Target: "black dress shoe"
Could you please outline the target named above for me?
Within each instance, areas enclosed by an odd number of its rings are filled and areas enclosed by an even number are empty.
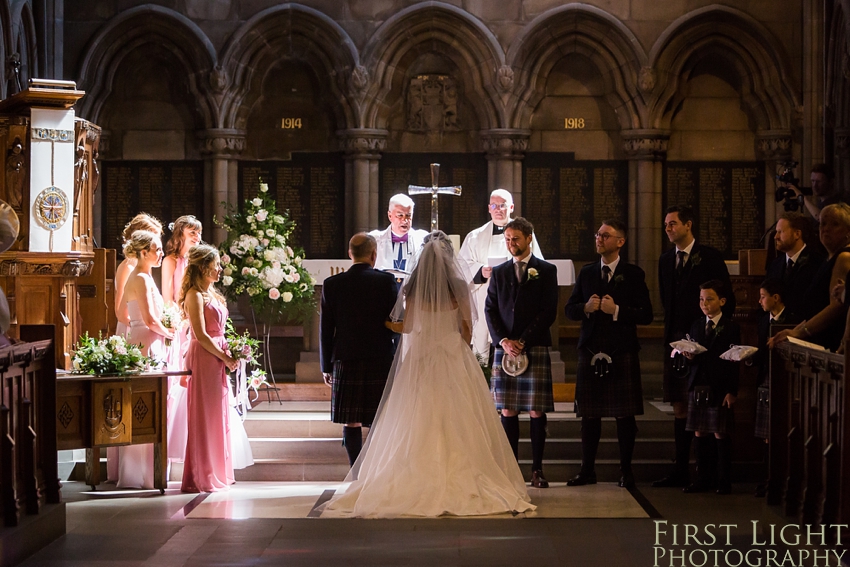
[[[755,496],[758,497],[764,497],[766,496],[767,488],[767,483],[761,483],[757,485],[755,492]]]
[[[624,488],[635,488],[635,481],[634,477],[632,473],[623,473],[618,483],[618,486]]]
[[[651,487],[687,487],[690,483],[689,477],[681,473],[675,472],[659,480],[652,482]]]
[[[567,481],[567,486],[580,486],[593,484],[597,484],[597,478],[595,473],[588,474],[580,473]]]
[[[531,481],[532,487],[539,488],[548,488],[549,484],[543,475],[542,471],[532,471],[532,479]]]
[[[699,493],[708,492],[712,489],[711,485],[704,482],[697,481],[697,482],[692,483],[682,489],[684,493]]]

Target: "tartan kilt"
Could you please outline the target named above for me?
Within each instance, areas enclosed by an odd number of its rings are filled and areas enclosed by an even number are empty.
[[[361,423],[367,426],[372,424],[384,390],[393,359],[388,357],[384,359],[360,359],[356,360],[334,361],[332,390],[331,397],[331,422],[340,424]]]
[[[710,433],[725,433],[730,434],[734,432],[734,412],[733,408],[710,406],[697,407],[695,401],[695,396],[692,390],[689,395],[686,430]]]
[[[590,362],[593,355],[587,348],[579,348],[578,353],[578,361],[575,400],[575,410],[577,417],[587,417],[591,418],[636,416],[644,414],[640,365],[638,352],[619,352],[612,355],[613,364],[609,365],[608,374],[601,376],[596,376]]]
[[[526,351],[529,361],[528,369],[522,374],[518,376],[510,376],[502,370],[502,359],[505,351],[500,347],[495,348],[491,379],[491,391],[497,409],[505,409],[521,411],[536,411],[547,412],[554,411],[551,365],[548,347],[542,346],[532,347]]]
[[[688,390],[689,371],[690,367],[686,364],[684,369],[680,370],[676,370],[673,366],[674,359],[670,358],[672,348],[668,345],[665,350],[666,354],[663,366],[663,401],[669,403],[676,403],[678,402],[687,403],[689,399]],[[675,360],[680,361],[685,358],[680,355]]]
[[[754,428],[754,437],[762,439],[769,439],[769,403],[764,403],[756,399],[756,410]],[[765,388],[767,391],[769,397],[769,389]],[[763,388],[760,386],[759,391]]]

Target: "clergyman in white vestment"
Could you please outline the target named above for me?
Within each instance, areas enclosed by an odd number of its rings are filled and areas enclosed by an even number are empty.
[[[416,253],[421,249],[423,241],[428,232],[424,230],[412,229],[412,223],[414,204],[408,195],[398,194],[389,199],[388,216],[391,225],[383,230],[373,230],[369,234],[377,240],[377,258],[374,268],[381,270],[395,270],[401,272],[410,272],[412,260]]]
[[[501,258],[505,261],[511,258],[504,239],[504,228],[511,219],[514,206],[512,194],[504,189],[496,189],[491,194],[488,207],[491,220],[482,226],[471,231],[465,238],[459,254],[460,259],[467,263],[473,297],[479,316],[473,330],[472,342],[474,353],[487,361],[491,341],[486,318],[479,315],[483,313],[491,269],[494,264],[492,259]],[[532,251],[533,255],[540,259],[544,259],[535,236],[533,234]]]

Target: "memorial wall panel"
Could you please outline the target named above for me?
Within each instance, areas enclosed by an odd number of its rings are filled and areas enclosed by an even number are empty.
[[[663,206],[689,205],[695,210],[694,235],[700,242],[714,247],[721,251],[727,260],[736,260],[740,249],[763,248],[761,240],[764,230],[764,197],[765,167],[764,162],[667,162],[664,167]]]
[[[439,196],[439,228],[447,234],[458,234],[463,239],[469,231],[480,226],[489,220],[487,206],[489,201],[487,161],[483,153],[384,153],[380,161],[380,196],[378,216],[380,223],[377,228],[385,228],[390,224],[386,215],[389,198],[398,193],[407,194],[408,185],[431,186],[430,163],[440,163],[439,186],[461,185],[463,191],[460,196]],[[431,205],[429,195],[411,196],[415,204],[413,226],[418,229],[428,230],[430,225]]]
[[[139,212],[149,213],[162,221],[164,226],[180,216],[190,214],[202,219],[204,214],[204,161],[105,161],[101,163],[103,200],[102,212],[103,241],[99,243],[100,247],[122,249],[121,234],[127,222]]]
[[[345,169],[343,153],[293,153],[291,161],[239,161],[239,204],[258,195],[260,179],[268,184],[270,195],[276,199],[278,211],[289,211],[290,217],[297,224],[291,238],[295,246],[303,247],[307,258],[318,259],[346,258],[348,237],[344,228],[345,186]]]
[[[526,154],[523,164],[523,215],[534,225],[536,236],[545,257],[578,260],[593,260],[598,258],[595,249],[594,235],[604,219],[615,218],[628,221],[628,161],[575,161],[573,153],[535,152]]]

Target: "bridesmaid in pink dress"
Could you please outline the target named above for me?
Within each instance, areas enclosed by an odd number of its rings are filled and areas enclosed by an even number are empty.
[[[237,361],[227,354],[224,335],[227,312],[226,303],[214,285],[219,279],[222,271],[218,251],[213,247],[202,243],[190,250],[187,270],[181,287],[180,302],[189,319],[191,328],[189,349],[186,356],[186,363],[192,374],[188,389],[188,439],[184,464],[182,492],[211,492],[225,489],[235,481],[232,462],[229,417],[229,384],[227,371],[236,369]]]
[[[202,223],[191,214],[180,217],[168,226],[172,233],[165,247],[165,256],[162,263],[162,292],[165,305],[176,303],[186,269],[189,250],[201,241],[202,233]],[[178,461],[184,461],[187,436],[187,411],[186,396],[187,376],[176,376],[171,379],[168,396],[167,414],[168,458]],[[175,337],[168,351],[168,370],[181,370],[185,368],[184,358],[188,345],[188,330],[187,325],[175,331]]]
[[[136,266],[136,257],[125,257],[117,267],[114,280],[114,306],[117,322],[115,334],[125,336],[128,330],[129,316],[125,308],[123,300],[124,288],[131,273]],[[159,220],[145,213],[139,213],[126,225],[122,233],[122,253],[123,246],[129,243],[133,233],[139,230],[145,230],[161,236],[163,229]],[[118,467],[119,451],[118,447],[108,447],[107,452],[107,481],[118,481]]]
[[[143,354],[162,360],[164,353],[163,340],[172,338],[172,333],[162,325],[161,320],[163,305],[162,298],[153,280],[151,272],[154,267],[160,266],[163,254],[159,235],[146,231],[136,231],[124,248],[125,257],[136,257],[136,266],[130,275],[124,288],[123,303],[129,316],[129,327],[127,338],[131,343],[141,344]],[[135,488],[153,488],[153,444],[143,444],[120,447],[119,455],[118,487]]]

